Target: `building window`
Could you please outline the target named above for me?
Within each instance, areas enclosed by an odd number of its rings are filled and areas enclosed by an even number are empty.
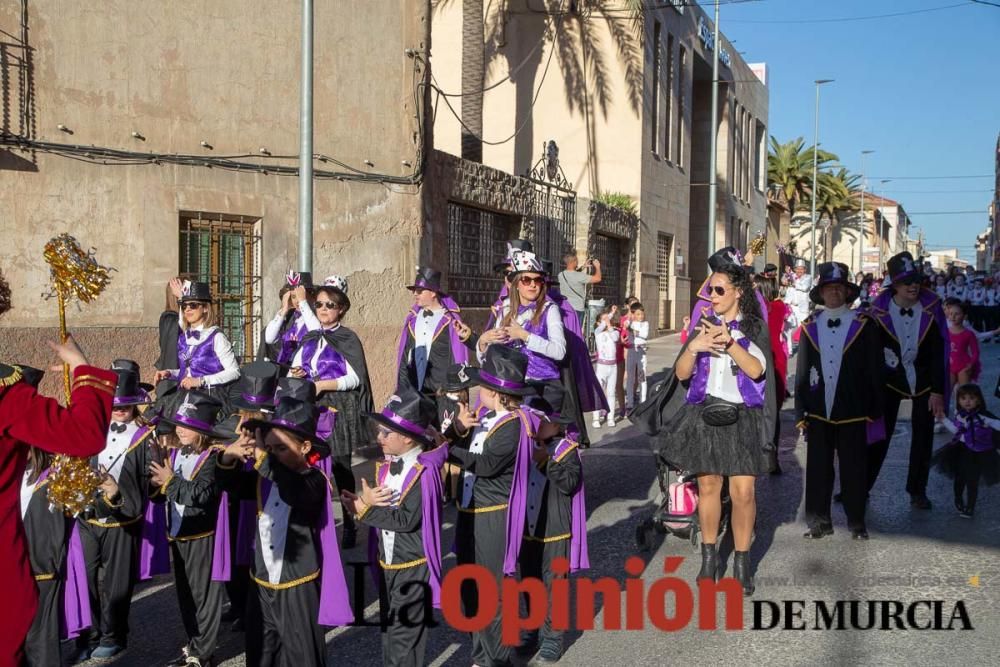
[[[659,105],[661,62],[661,25],[659,21],[654,21],[652,45],[652,88],[650,116],[651,151],[658,156],[659,132]]]
[[[678,71],[678,144],[677,165],[682,168],[684,164],[684,158],[686,131],[685,119],[686,91],[686,50],[682,45],[679,50]]]
[[[486,307],[492,304],[499,290],[499,280],[493,269],[494,265],[504,260],[507,250],[506,243],[508,239],[517,238],[520,224],[517,219],[451,202],[448,206],[449,273],[448,278],[449,292],[462,307]]]
[[[594,255],[601,263],[602,281],[593,285],[593,299],[604,299],[607,305],[620,304],[624,301],[625,273],[624,269],[625,261],[625,242],[621,239],[599,233],[595,235]]]
[[[179,273],[182,278],[208,283],[211,288],[218,325],[232,343],[235,354],[242,364],[253,359],[259,342],[261,319],[262,278],[260,269],[261,259],[261,223],[260,218],[201,212],[181,212],[179,219],[180,262]]]
[[[658,323],[658,329],[670,329],[670,265],[673,242],[673,236],[659,232],[657,236],[657,265],[658,287],[658,308],[659,312]]]
[[[767,151],[766,142],[767,138],[766,133],[766,129],[762,122],[756,121],[755,142],[755,156],[754,160],[755,170],[754,179],[755,185],[758,191],[763,192],[766,186],[766,159]]]
[[[669,161],[672,157],[672,144],[671,140],[673,125],[672,110],[673,108],[672,103],[674,92],[674,38],[669,32],[667,36],[666,55],[666,81],[664,95],[664,112],[663,116],[664,134],[664,141],[663,156]]]

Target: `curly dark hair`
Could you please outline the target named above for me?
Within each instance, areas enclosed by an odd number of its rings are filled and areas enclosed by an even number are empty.
[[[740,329],[743,334],[752,340],[757,337],[764,323],[763,315],[761,311],[751,273],[743,267],[731,263],[716,272],[726,275],[733,287],[742,291],[738,303],[740,313],[743,319]]]

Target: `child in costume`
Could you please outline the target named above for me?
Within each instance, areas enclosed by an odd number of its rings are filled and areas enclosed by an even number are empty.
[[[980,479],[991,486],[1000,481],[1000,458],[995,443],[995,431],[1000,430],[1000,420],[986,410],[982,392],[977,384],[965,384],[957,388],[957,414],[953,417],[946,417],[942,420],[945,426],[955,437],[932,456],[932,465],[954,481],[955,506],[962,518],[972,518],[977,500]]]

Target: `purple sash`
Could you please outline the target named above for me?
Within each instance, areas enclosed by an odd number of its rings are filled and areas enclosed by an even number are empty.
[[[695,371],[691,379],[689,388],[686,397],[686,402],[690,404],[699,404],[705,401],[710,365],[711,352],[700,352],[697,356]],[[745,406],[749,408],[759,408],[763,406],[765,401],[765,378],[755,382],[741,370],[737,368],[737,385]],[[744,350],[748,350],[751,341],[744,335],[736,341]],[[738,329],[738,322],[730,322],[729,329]]]
[[[308,370],[310,379],[317,380],[337,379],[347,374],[347,363],[344,357],[330,344],[326,345],[316,361],[315,368],[313,364],[313,359],[322,337],[310,337],[301,344],[302,364]]]
[[[154,576],[170,572],[170,563],[167,536],[166,515],[164,507],[147,499],[145,503],[144,516],[141,534],[139,561],[139,577],[141,581],[148,580]]]
[[[64,591],[63,592],[63,639],[74,638],[78,636],[82,630],[92,625],[92,615],[86,573],[86,568],[78,522],[74,521],[67,548]]]
[[[200,331],[200,337],[197,343],[189,344],[187,340],[187,333],[181,329],[178,336],[178,349],[179,369],[178,376],[182,378],[186,376],[188,368],[192,377],[202,377],[220,372],[225,369],[215,353],[213,340],[219,332],[218,328],[214,330],[205,337],[204,331]]]
[[[587,540],[586,513],[584,480],[581,472],[580,483],[572,498],[571,519],[570,572],[576,572],[590,567]],[[558,458],[570,447],[576,445],[575,440],[579,435],[575,428],[571,427],[566,436],[557,445],[553,452],[553,458]],[[578,451],[572,454],[579,457]]]

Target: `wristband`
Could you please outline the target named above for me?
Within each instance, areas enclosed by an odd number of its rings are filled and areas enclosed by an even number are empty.
[[[725,345],[723,349],[728,351],[732,346],[734,344],[735,340],[734,338],[730,338],[726,344]]]

